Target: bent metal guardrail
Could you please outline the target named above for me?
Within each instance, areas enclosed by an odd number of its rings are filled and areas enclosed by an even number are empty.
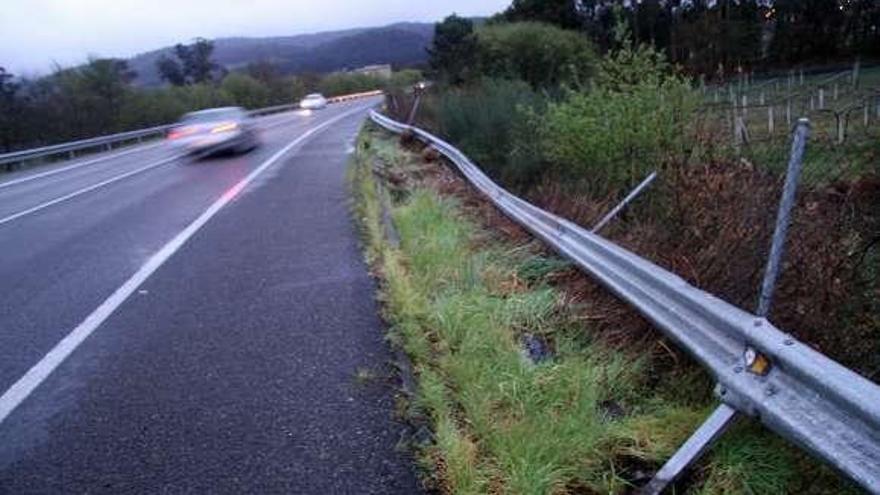
[[[110,135],[24,150],[4,154],[0,154],[0,165],[24,162],[29,160],[67,153],[71,155],[78,151],[100,148],[110,149],[117,144],[133,141],[140,141],[144,139],[163,135],[176,124],[171,124],[131,131]],[[298,109],[299,103],[274,106],[258,109],[247,112],[252,116],[258,116]],[[383,91],[371,91],[328,98],[329,104],[382,95]]]
[[[536,207],[498,186],[461,152],[446,142],[420,129],[399,123],[373,111],[370,118],[383,128],[396,133],[411,132],[422,141],[431,145],[453,162],[463,175],[504,213],[547,243],[637,310],[695,358],[714,375],[719,384],[716,391],[721,401],[735,409],[758,419],[770,429],[830,464],[871,492],[880,494],[880,387],[798,341],[769,322],[689,284],[682,278],[565,219]],[[744,371],[744,354],[748,348],[756,349],[771,360],[772,368],[763,376]]]

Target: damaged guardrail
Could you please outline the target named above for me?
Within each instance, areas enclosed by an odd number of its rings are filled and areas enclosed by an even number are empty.
[[[460,151],[448,143],[420,129],[394,121],[374,111],[370,118],[383,128],[396,133],[409,132],[447,157],[473,185],[508,216],[558,251],[648,319],[713,374],[718,383],[716,393],[725,406],[758,419],[770,429],[831,465],[872,493],[880,493],[880,387],[783,332],[765,318],[754,315],[690,284],[680,277],[569,221],[526,202],[497,185]]]

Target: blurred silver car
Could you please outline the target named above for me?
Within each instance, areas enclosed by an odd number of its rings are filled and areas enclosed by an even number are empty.
[[[326,107],[328,103],[327,99],[322,95],[318,93],[314,93],[306,96],[300,103],[300,108],[307,110],[321,109]]]
[[[168,141],[177,149],[196,155],[206,155],[224,151],[243,152],[252,150],[260,144],[252,119],[244,109],[237,107],[224,107],[199,111],[186,114],[177,125],[167,135]]]

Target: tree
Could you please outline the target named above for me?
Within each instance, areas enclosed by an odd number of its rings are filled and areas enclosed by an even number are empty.
[[[17,99],[17,93],[20,85],[16,83],[14,75],[9,73],[2,67],[0,67],[0,144],[5,151],[10,150],[15,139],[16,135],[16,119],[19,107]]]
[[[215,72],[221,71],[221,67],[210,59],[214,49],[213,42],[203,38],[197,38],[191,45],[177,44],[173,49],[176,60],[165,55],[161,56],[157,62],[157,68],[162,79],[176,86],[181,86],[187,84],[199,84],[213,82]],[[224,72],[219,78],[225,75]]]
[[[514,0],[511,6],[500,15],[498,19],[509,22],[537,21],[556,25],[566,29],[578,29],[582,27],[582,3],[575,0]]]
[[[485,26],[478,31],[479,74],[510,79],[519,79],[527,82],[534,90],[551,89],[562,85],[581,86],[587,82],[592,75],[596,59],[595,53],[588,39],[579,33],[568,31],[552,25],[533,22],[520,22]]]
[[[180,59],[183,61],[186,74],[196,84],[211,82],[213,78],[213,72],[220,67],[211,60],[211,56],[214,50],[213,42],[203,38],[197,38],[194,42],[186,48],[185,52],[188,56]],[[183,46],[179,44],[176,49]]]
[[[270,99],[270,92],[268,86],[247,74],[233,73],[225,77],[220,87],[236,104],[244,107],[253,109],[268,106]]]
[[[156,65],[161,79],[166,81],[174,86],[182,86],[186,84],[186,76],[179,62],[165,55],[162,55],[157,62]]]
[[[454,14],[435,25],[435,36],[431,47],[428,51],[430,56],[430,64],[432,69],[443,78],[453,84],[460,84],[466,79],[468,71],[475,61],[477,42],[472,21]]]

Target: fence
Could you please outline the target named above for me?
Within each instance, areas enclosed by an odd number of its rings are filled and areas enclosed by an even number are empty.
[[[631,305],[713,374],[718,383],[716,392],[723,404],[691,440],[704,446],[715,437],[726,422],[737,411],[759,419],[768,428],[833,466],[871,492],[880,494],[880,387],[798,341],[762,317],[749,313],[689,284],[678,276],[565,219],[532,205],[498,186],[461,152],[448,143],[420,129],[394,121],[373,111],[370,118],[383,128],[396,133],[410,133],[447,157],[474,187],[487,197],[501,211],[566,257],[620,298]],[[649,485],[649,492],[658,493],[657,485]]]

